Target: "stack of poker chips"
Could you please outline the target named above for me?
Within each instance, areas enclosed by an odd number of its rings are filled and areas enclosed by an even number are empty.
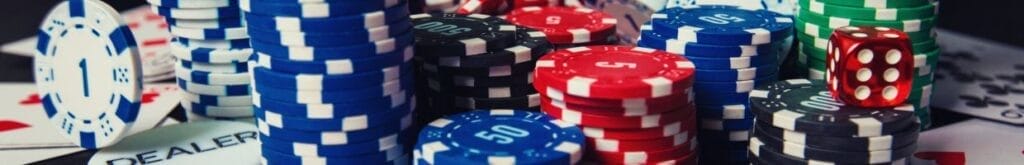
[[[915,65],[913,88],[911,95],[907,102],[916,106],[915,111],[922,123],[923,129],[931,124],[929,103],[934,79],[933,72],[936,68],[939,60],[940,51],[936,43],[934,28],[937,22],[937,16],[938,2],[931,0],[916,0],[882,1],[884,3],[874,3],[874,1],[859,0],[839,1],[805,0],[799,0],[798,3],[801,7],[797,14],[795,21],[797,32],[797,37],[800,42],[800,64],[807,68],[809,79],[823,80],[825,76],[825,58],[827,54],[828,39],[836,28],[847,26],[874,26],[898,29],[906,33],[910,38],[914,55]]]
[[[539,96],[532,86],[532,73],[537,59],[551,51],[551,46],[543,33],[532,29],[518,28],[499,18],[478,14],[465,15],[436,13],[411,15],[415,28],[416,60],[420,70],[418,87],[423,110],[417,111],[417,117],[419,122],[428,122],[447,115],[480,109],[536,109],[539,104]]]
[[[580,128],[572,124],[557,120],[538,112],[519,110],[481,110],[456,114],[435,120],[423,128],[419,135],[419,140],[413,153],[415,160],[414,164],[428,165],[471,164],[520,164],[543,165],[571,165],[579,162],[584,152],[584,136]]]
[[[919,122],[914,114],[914,106],[909,104],[890,108],[865,108],[842,104],[833,99],[823,80],[791,79],[760,87],[750,93],[750,106],[757,119],[751,134],[749,149],[749,156],[752,164],[909,164],[908,157],[916,150]]]
[[[587,140],[586,161],[601,164],[653,164],[658,163],[681,164],[696,164],[696,115],[691,88],[694,81],[694,64],[682,57],[666,52],[648,48],[625,46],[588,46],[563,49],[546,55],[538,61],[534,86],[542,93],[541,112],[568,123],[577,124],[582,128]]]
[[[241,7],[245,14],[255,52],[249,63],[253,84],[253,108],[260,134],[262,156],[265,164],[408,164],[410,146],[415,139],[416,132],[410,129],[415,101],[413,87],[414,81],[411,63],[413,34],[406,1],[372,0],[349,1],[345,0],[311,1],[303,0],[241,0]]]
[[[548,36],[548,40],[558,49],[582,46],[597,45],[613,45],[619,43],[616,33],[616,28],[617,20],[610,15],[603,12],[585,8],[567,7],[543,7],[531,6],[516,9],[511,11],[505,16],[508,21],[514,24],[540,30]]]
[[[748,9],[739,7],[710,5],[670,8],[654,13],[650,22],[642,27],[639,46],[664,50],[684,56],[696,65],[695,82],[693,86],[697,109],[700,130],[698,134],[701,144],[701,163],[721,164],[746,163],[746,147],[748,143],[748,134],[754,119],[748,107],[748,95],[754,87],[777,81],[780,59],[778,54],[783,42],[792,34],[792,21],[790,17],[766,10]]]
[[[249,74],[246,62],[253,52],[249,43],[249,37],[237,0],[146,0],[151,4],[154,11],[167,19],[169,31],[174,36],[170,47],[172,54],[179,59],[174,71],[177,82],[182,91],[183,98],[181,102],[182,107],[190,112],[190,115],[213,118],[240,118],[252,116]]]

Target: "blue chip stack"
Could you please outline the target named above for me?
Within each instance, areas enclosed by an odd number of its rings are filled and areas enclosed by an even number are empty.
[[[756,86],[776,82],[780,59],[779,51],[783,41],[792,34],[792,17],[765,10],[716,5],[667,8],[652,15],[652,20],[641,28],[641,36],[638,42],[639,46],[665,50],[669,52],[684,55],[696,65],[696,81],[693,85],[698,112],[700,130],[698,134],[701,152],[700,163],[717,164],[747,164],[748,133],[754,123],[754,117],[749,109],[748,93]]]
[[[255,51],[249,62],[252,78],[253,109],[259,131],[264,164],[409,164],[409,153],[417,132],[409,129],[412,123],[412,113],[415,106],[413,69],[410,62],[413,56],[413,37],[407,2],[403,0],[241,0],[241,4]]]
[[[540,98],[532,84],[532,72],[538,58],[553,50],[544,32],[512,25],[501,18],[478,14],[467,15],[434,13],[411,15],[415,28],[416,61],[418,72],[418,86],[421,102],[421,110],[417,111],[417,123],[422,124],[449,115],[478,109],[538,109]]]
[[[183,98],[181,102],[182,107],[189,111],[190,120],[199,120],[208,118],[226,119],[252,117],[249,74],[246,63],[253,51],[250,46],[246,27],[237,0],[146,0],[152,5],[152,10],[165,17],[171,33],[174,37],[170,45],[172,54],[179,59],[174,70],[178,85],[182,90]]]
[[[457,114],[433,121],[419,133],[419,140],[413,153],[416,162],[414,164],[430,165],[473,164],[509,164],[532,165],[569,165],[578,163],[582,157],[585,150],[583,130],[573,124],[552,118],[539,112],[535,112],[519,110],[481,110]]]

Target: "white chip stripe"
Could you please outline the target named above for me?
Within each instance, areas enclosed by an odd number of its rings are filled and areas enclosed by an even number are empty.
[[[575,76],[566,81],[566,85],[568,89],[569,90],[567,92],[571,95],[579,96],[584,97],[590,97],[591,95],[590,87],[593,83],[597,81],[597,79],[590,78],[586,77]]]
[[[591,41],[591,34],[589,30],[580,28],[575,28],[577,29],[570,29],[566,30],[571,34],[572,34],[572,39],[573,37],[572,43],[587,43]]]
[[[479,38],[472,38],[468,39],[464,39],[459,41],[464,45],[465,45],[465,54],[469,56],[482,54],[487,52],[487,44],[486,40]]]

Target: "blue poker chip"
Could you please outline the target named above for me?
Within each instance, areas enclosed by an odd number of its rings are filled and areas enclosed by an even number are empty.
[[[388,39],[372,42],[333,47],[323,47],[285,46],[278,44],[265,42],[256,40],[252,40],[252,45],[255,51],[266,54],[276,58],[300,61],[308,61],[352,58],[373,56],[388,53],[412,45],[413,41],[413,36],[411,32]]]
[[[772,54],[767,54],[763,55],[744,57],[708,57],[686,56],[686,58],[693,62],[697,69],[739,69],[760,66],[774,66],[778,65],[779,61],[779,56]]]
[[[719,91],[699,89],[695,89],[694,99],[696,104],[703,106],[709,106],[732,105],[748,105],[749,99],[749,92],[739,92],[739,93],[731,91]],[[761,85],[755,83],[754,86]]]
[[[408,76],[413,74],[413,67],[409,63],[383,68],[378,71],[371,71],[359,73],[339,75],[311,74],[297,74],[273,71],[273,70],[261,67],[256,67],[252,69],[252,78],[260,85],[286,89],[307,90],[324,90],[331,91],[360,88],[382,84],[392,80],[395,80],[402,76]]]
[[[231,118],[244,118],[251,117],[253,114],[252,106],[222,106],[206,105],[198,103],[194,103],[182,100],[181,104],[182,108],[192,113],[199,115],[208,117]]]
[[[392,22],[382,26],[373,27],[365,29],[345,30],[340,30],[329,32],[301,32],[279,31],[272,29],[250,28],[248,33],[252,35],[252,39],[270,43],[288,46],[312,46],[317,47],[344,46],[354,44],[368,43],[388,39],[394,37],[403,35],[412,31],[412,23],[407,20]]]
[[[250,28],[271,29],[281,31],[306,32],[336,32],[340,30],[355,30],[368,29],[385,25],[394,22],[402,20],[407,20],[410,13],[407,7],[408,3],[403,4],[381,10],[358,14],[325,18],[306,18],[283,16],[272,16],[249,13],[245,13],[245,18]]]
[[[730,45],[755,45],[766,44],[782,40],[792,35],[793,18],[770,11],[761,9],[751,9],[721,5],[703,5],[699,6],[668,8],[657,12],[651,16],[652,30],[663,35],[672,36],[679,40],[707,44]]]
[[[364,130],[387,123],[399,120],[404,116],[411,113],[415,102],[411,101],[410,102],[394,108],[389,108],[373,110],[369,110],[362,114],[356,114],[344,116],[336,116],[332,118],[313,118],[286,116],[266,110],[260,107],[255,107],[254,116],[266,122],[270,126],[279,128],[295,130],[318,131],[353,131]]]
[[[233,7],[238,7],[238,0],[145,0],[150,4],[156,6],[171,8],[210,8]]]
[[[749,164],[750,162],[747,156],[748,151],[745,148],[741,149],[720,149],[706,146],[702,146],[705,144],[704,141],[701,141],[702,149],[700,157],[698,158],[702,163],[709,164]],[[728,145],[733,146],[741,146],[746,147],[750,144],[748,142],[736,143],[735,142]],[[712,148],[714,149],[707,149]]]
[[[758,79],[754,80],[748,80],[728,82],[702,82],[700,81],[694,82],[693,89],[696,96],[702,92],[734,93],[747,93],[753,90],[757,86],[771,83],[776,81],[777,79],[776,75],[769,75],[771,76],[762,77]],[[718,105],[724,105],[735,104],[737,103],[719,103]],[[700,105],[706,105],[699,101],[694,101]],[[746,104],[746,101],[741,101],[738,103]],[[700,98],[698,96],[695,100]]]
[[[752,80],[760,78],[767,76],[775,75],[779,69],[777,64],[770,64],[768,65],[764,65],[753,67],[737,69],[706,69],[696,68],[694,76],[696,81],[701,82],[724,82],[735,81]]]
[[[685,55],[688,57],[741,57],[767,55],[772,55],[777,54],[776,47],[780,47],[783,45],[772,43],[773,44],[750,45],[726,45],[704,44],[697,43],[678,40],[673,37],[665,36],[650,30],[642,30],[640,38],[637,45],[641,47],[645,47],[657,49],[672,53]],[[649,28],[649,25],[646,25],[641,28]]]
[[[221,96],[237,96],[250,95],[250,84],[234,85],[209,85],[197,83],[192,82],[178,78],[177,83],[180,88],[185,91],[198,94],[210,95]]]
[[[246,25],[245,20],[241,18],[230,18],[208,19],[202,19],[192,20],[184,19],[164,18],[168,25],[180,27],[195,28],[217,28],[238,27],[242,27]]]
[[[187,92],[181,91],[183,92],[178,92],[181,94],[182,100],[205,105],[218,106],[249,106],[253,105],[253,97],[249,95],[235,96],[224,96],[206,95]]]
[[[231,40],[248,39],[249,37],[248,31],[246,27],[230,27],[210,29],[202,28],[189,28],[185,27],[169,26],[170,33],[178,37],[185,38],[207,40]]]
[[[733,104],[731,105],[697,105],[697,115],[701,118],[727,119],[744,119],[754,117],[753,113],[750,112],[748,106],[744,104]]]
[[[744,131],[749,130],[753,127],[754,123],[754,118],[740,119],[719,119],[705,118],[701,118],[699,122],[700,128],[706,130],[731,131]]]
[[[513,164],[576,164],[585,150],[583,133],[579,127],[549,117],[541,113],[518,110],[491,110],[489,111],[475,111],[457,114],[436,120],[427,125],[420,133],[419,140],[417,147],[421,150],[424,160],[430,164]]]
[[[267,137],[261,134],[259,138],[262,147],[289,155],[316,157],[357,157],[361,155],[386,151],[391,148],[399,146],[404,146],[413,143],[416,139],[415,132],[411,130],[404,130],[400,132],[396,132],[380,138],[340,145],[322,145],[318,144],[297,142]]]
[[[262,135],[277,139],[304,143],[328,145],[339,145],[372,140],[387,136],[411,127],[413,121],[412,114],[408,114],[399,120],[386,123],[368,129],[356,131],[307,131],[287,129],[273,127],[269,125],[261,119],[257,119],[257,126]]]
[[[244,11],[255,14],[279,16],[287,16],[307,18],[321,18],[343,16],[347,16],[364,13],[395,6],[399,4],[403,4],[408,0],[387,0],[357,1],[342,1],[314,3],[282,3],[260,2],[260,0],[241,0],[240,8]],[[249,1],[257,1],[255,4]]]
[[[250,41],[249,39],[224,40],[206,40],[192,39],[180,37],[174,37],[171,41],[185,46],[188,48],[199,48],[222,49],[234,49],[251,48]]]
[[[411,89],[414,83],[413,76],[402,76],[398,79],[392,80],[382,83],[375,83],[369,86],[355,87],[339,90],[332,90],[328,91],[322,90],[298,90],[269,86],[256,81],[255,89],[266,97],[284,101],[303,103],[312,103],[341,102],[347,100],[357,100],[388,95],[399,91],[402,89]]]
[[[243,85],[251,83],[250,79],[250,75],[247,73],[215,73],[203,71],[197,71],[189,69],[179,66],[174,66],[174,73],[176,78],[186,81],[200,84],[211,85]]]
[[[320,104],[307,104],[287,102],[264,97],[258,92],[253,92],[253,105],[260,107],[264,110],[279,114],[283,116],[287,116],[313,118],[323,118],[331,116],[344,116],[362,114],[378,110],[385,110],[395,108],[410,102],[414,95],[414,91],[400,91],[390,95],[347,102],[343,102]]]
[[[195,62],[184,60],[178,60],[178,65],[186,69],[195,71],[199,71],[215,73],[244,73],[249,71],[249,62],[229,63],[213,64],[209,63]]]
[[[264,67],[276,71],[294,73],[304,73],[317,74],[338,75],[351,74],[380,71],[383,68],[394,66],[409,62],[412,58],[414,54],[412,45],[405,48],[399,49],[389,53],[377,56],[362,57],[349,59],[338,59],[319,61],[298,61],[276,58],[266,54],[258,53],[252,56],[254,62],[259,66]]]
[[[254,50],[250,48],[224,49],[219,49],[195,47],[190,47],[177,43],[170,43],[170,52],[178,59],[196,62],[215,63],[235,63],[247,61]]]
[[[322,157],[296,156],[276,151],[272,148],[262,147],[262,157],[265,161],[262,163],[269,165],[340,165],[363,164],[396,165],[408,165],[411,157],[408,155],[409,149],[403,146],[396,146],[383,151],[372,153],[340,157]]]

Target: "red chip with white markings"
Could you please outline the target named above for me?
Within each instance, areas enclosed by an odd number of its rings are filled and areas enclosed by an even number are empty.
[[[684,132],[672,136],[655,139],[645,140],[625,140],[611,139],[589,138],[586,139],[587,145],[597,151],[614,152],[639,151],[655,151],[683,145],[688,145],[696,140],[696,136]]]
[[[561,0],[512,0],[511,3],[512,9],[517,9],[526,7],[541,6],[539,7],[548,6],[557,6],[561,5]]]
[[[683,57],[666,52],[648,48],[625,46],[589,46],[564,49],[553,52],[539,59],[536,65],[534,86],[539,89],[549,87],[563,91],[567,94],[587,98],[619,99],[632,98],[651,98],[662,97],[685,92],[692,86],[694,78],[694,64]]]
[[[615,34],[617,20],[611,16],[600,11],[585,8],[565,7],[535,7],[525,7],[513,10],[507,15],[506,19],[510,22],[517,25],[524,26],[542,31],[545,33],[551,43],[556,44],[570,44],[587,43],[599,41],[604,41]]]
[[[584,113],[605,116],[622,116],[626,117],[631,116],[641,116],[662,113],[683,108],[692,109],[693,105],[688,103],[686,104],[667,104],[657,105],[649,107],[635,108],[613,107],[597,107],[567,103],[556,100],[552,100],[546,97],[541,97],[541,104],[549,105],[560,108],[578,111]]]
[[[608,164],[655,164],[679,159],[695,153],[696,145],[681,145],[654,151],[635,151],[617,152],[595,151],[590,151],[593,156],[593,159]]]
[[[584,105],[596,107],[623,108],[627,109],[642,108],[663,107],[667,105],[693,104],[693,96],[692,89],[688,89],[683,93],[673,94],[666,96],[654,98],[638,98],[616,99],[608,99],[586,98],[571,95],[567,95],[560,90],[549,87],[538,87],[537,91],[551,100],[555,100],[570,104]]]
[[[603,128],[616,129],[629,129],[650,128],[654,128],[688,119],[694,115],[694,109],[680,109],[658,114],[649,115],[624,117],[620,116],[606,116],[591,114],[573,110],[560,108],[547,104],[541,104],[541,110],[546,114],[564,121],[582,126]]]

